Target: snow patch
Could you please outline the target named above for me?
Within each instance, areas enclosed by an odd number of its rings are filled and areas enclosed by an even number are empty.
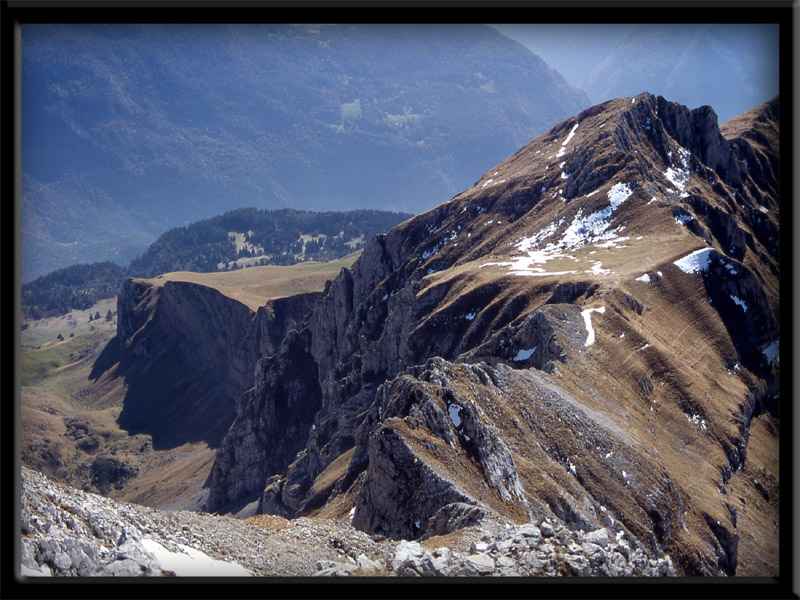
[[[586,216],[579,210],[573,221],[564,233],[560,245],[565,248],[575,249],[591,243],[602,241],[617,237],[618,230],[607,231],[611,223],[609,219],[613,213],[633,192],[627,184],[621,183],[616,185],[608,192],[609,206]]]
[[[456,404],[450,404],[448,407],[448,411],[451,421],[456,428],[460,428],[462,421],[460,415],[461,407]]]
[[[763,349],[762,352],[767,360],[768,364],[772,364],[779,356],[779,342],[780,341],[776,340]]]
[[[690,178],[689,159],[691,153],[686,149],[679,147],[678,151],[680,155],[681,167],[677,168],[670,166],[664,173],[665,178],[675,187],[681,198],[688,197],[689,194],[685,191]],[[669,156],[672,156],[670,151]]]
[[[624,183],[617,183],[608,192],[609,206],[585,216],[583,210],[579,209],[559,240],[548,243],[545,247],[540,248],[540,242],[554,235],[563,224],[563,218],[550,224],[531,236],[522,238],[514,246],[526,256],[512,257],[510,262],[496,263],[487,263],[483,265],[510,266],[509,273],[527,276],[543,276],[569,274],[579,272],[574,270],[551,272],[533,265],[543,264],[551,260],[567,258],[577,260],[565,251],[581,248],[589,244],[612,240],[622,241],[630,238],[619,238],[618,234],[622,227],[610,229],[612,214],[632,193],[631,185]],[[611,273],[596,262],[588,273],[605,274]]]
[[[747,312],[748,308],[747,304],[742,300],[736,296],[734,295],[730,295],[731,298],[735,304],[736,304],[742,308],[744,312]]]
[[[619,243],[630,240],[630,238],[626,236],[621,237],[616,237],[602,243],[595,244],[596,247],[601,248],[611,249],[612,248],[616,248]],[[621,249],[628,246],[619,246]]]
[[[566,146],[574,135],[578,127],[578,123],[576,123],[571,130],[566,139],[562,142],[561,147],[559,151],[556,155],[556,157],[560,157],[564,155]]]
[[[593,308],[587,309],[581,312],[582,317],[584,321],[587,332],[587,338],[584,345],[587,347],[593,344],[595,340],[595,331],[592,325],[591,318],[591,312],[597,312],[604,315],[605,310],[604,306],[597,308]]]
[[[560,221],[550,223],[550,224],[532,236],[520,240],[515,246],[522,252],[526,252],[533,248],[536,248],[542,240],[552,236],[563,223],[563,219],[558,220]]]
[[[577,274],[580,272],[576,270],[554,271],[546,271],[543,269],[534,268],[530,270],[526,270],[510,271],[510,273],[519,276],[533,277],[554,276],[573,274]]]
[[[603,267],[602,261],[595,261],[592,266],[592,268],[585,272],[597,275],[611,275],[611,270]]]
[[[533,347],[535,348],[524,350],[519,350],[516,355],[512,359],[513,361],[518,362],[524,361],[530,358],[535,352],[538,346]]]
[[[645,274],[635,279],[636,281],[640,281],[646,283],[650,283],[651,281],[650,277],[646,272]]]
[[[677,267],[686,273],[696,273],[700,271],[704,271],[709,267],[711,253],[714,252],[713,248],[708,247],[697,250],[674,262]]]
[[[699,415],[695,415],[688,413],[684,413],[689,422],[698,427],[703,432],[707,432],[707,425],[705,419],[702,419]]]
[[[625,183],[616,183],[608,193],[608,198],[611,204],[612,210],[616,210],[633,192],[629,184]]]
[[[169,550],[155,540],[143,538],[141,542],[145,549],[155,555],[163,570],[173,571],[178,576],[190,576],[194,577],[203,576],[235,577],[254,576],[252,572],[238,564],[214,559],[202,552],[182,544],[177,544],[182,552],[174,552]]]

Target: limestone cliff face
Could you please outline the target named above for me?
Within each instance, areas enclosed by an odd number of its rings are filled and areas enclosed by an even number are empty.
[[[643,541],[655,553],[671,553],[684,574],[741,573],[741,558],[776,553],[767,543],[741,537],[728,489],[750,488],[756,476],[746,459],[751,425],[778,402],[778,291],[777,100],[720,127],[711,108],[690,109],[644,93],[604,103],[563,122],[484,175],[470,190],[372,240],[352,269],[342,271],[316,300],[307,316],[270,341],[268,356],[258,361],[254,388],[245,394],[219,451],[210,480],[208,510],[231,510],[259,498],[259,511],[286,515],[321,514],[351,518],[355,527],[393,537],[419,538],[449,531],[491,513],[522,522],[544,514],[577,529],[607,528]],[[760,510],[776,515],[777,505],[769,499]],[[752,516],[745,527],[756,528],[762,517]]]
[[[218,445],[234,419],[236,403],[252,384],[255,365],[259,357],[275,351],[277,342],[295,320],[301,320],[313,297],[297,297],[290,303],[279,300],[272,301],[254,313],[245,305],[207,286],[181,281],[162,281],[130,279],[123,284],[118,299],[118,332],[95,365],[93,376],[98,377],[103,370],[114,369],[114,374],[125,378],[127,390],[119,420],[120,425],[129,432],[152,434],[155,449],[173,447],[189,441],[203,440],[214,446]]]

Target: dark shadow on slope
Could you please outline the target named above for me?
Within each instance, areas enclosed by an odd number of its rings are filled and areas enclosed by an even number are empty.
[[[121,346],[119,341],[119,337],[115,335],[105,346],[98,357],[93,364],[89,377],[92,382],[96,382],[103,374],[116,366],[119,360]]]
[[[768,298],[754,274],[742,264],[713,252],[708,269],[704,272],[703,279],[711,304],[718,312],[738,353],[738,358],[743,366],[761,377],[769,379],[772,366],[763,350],[778,338],[778,319],[771,306]]]
[[[141,353],[122,351],[119,337],[110,340],[93,365],[89,380],[96,381],[106,372],[125,379],[126,389],[122,410],[118,418],[118,424],[131,435],[139,433],[151,435],[154,450],[174,448],[186,443],[203,441],[213,448],[219,447],[223,437],[233,420],[235,412],[234,402],[226,393],[222,369],[208,368],[191,356],[196,349],[189,353],[181,342],[163,345],[154,355],[148,355],[145,347]]]

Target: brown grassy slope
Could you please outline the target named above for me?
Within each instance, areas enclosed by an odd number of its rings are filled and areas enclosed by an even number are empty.
[[[747,273],[765,299],[759,310],[778,318],[778,266],[774,243],[779,209],[770,156],[776,155],[774,122],[752,123],[764,115],[764,107],[728,124],[723,133],[732,139],[763,128],[741,188],[692,157],[687,158],[685,186],[677,190],[674,170],[683,170],[681,145],[667,135],[651,140],[660,116],[650,112],[656,101],[645,95],[610,102],[569,119],[485,174],[475,186],[440,206],[399,226],[387,236],[386,247],[412,248],[399,269],[406,275],[422,275],[414,296],[431,310],[413,313],[408,338],[399,343],[423,354],[473,361],[469,350],[472,339],[496,344],[486,354],[523,368],[497,353],[502,328],[521,321],[553,297],[559,286],[583,284],[593,291],[561,300],[584,309],[605,307],[605,313],[591,314],[597,341],[587,348],[576,336],[549,377],[570,395],[581,409],[601,416],[609,431],[625,432],[628,467],[606,466],[583,441],[584,429],[551,423],[532,433],[536,444],[563,449],[560,471],[520,440],[515,458],[530,498],[554,499],[554,491],[579,498],[586,494],[639,536],[651,535],[675,559],[682,572],[714,571],[723,535],[738,536],[739,575],[768,576],[778,573],[778,540],[770,534],[777,519],[777,469],[778,428],[776,418],[760,406],[749,430],[741,417],[763,381],[776,382],[777,365],[765,369],[743,354],[745,341],[758,359],[774,327],[754,328],[750,340],[741,340],[746,314],[722,293],[727,308],[708,301],[721,287],[705,284],[702,274],[685,273],[673,263],[698,249],[712,247],[732,270]],[[539,249],[562,237],[571,223],[607,208],[613,184],[630,183],[633,192],[612,214],[606,231],[617,230],[613,245],[599,239],[567,250],[550,260],[520,269],[521,241],[540,234]],[[395,427],[427,462],[440,466],[460,481],[475,481],[475,466],[420,430],[408,431],[399,422]],[[513,518],[519,507],[498,503],[483,491],[474,489],[475,496]],[[499,431],[515,432],[514,420],[498,412]],[[581,488],[576,489],[565,461],[574,458]],[[747,494],[763,487],[756,509]],[[348,507],[334,498],[328,505],[344,513]]]
[[[342,268],[350,267],[359,255],[360,250],[339,260],[321,263],[311,262],[288,266],[275,266],[271,265],[245,268],[233,271],[210,273],[199,273],[182,271],[164,274],[148,280],[158,286],[167,281],[183,281],[211,287],[255,310],[269,300],[324,289],[325,282],[336,276]]]

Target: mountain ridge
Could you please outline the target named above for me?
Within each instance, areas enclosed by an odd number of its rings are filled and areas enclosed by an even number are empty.
[[[488,171],[464,192],[370,240],[357,260],[314,294],[272,301],[252,312],[204,286],[163,280],[129,280],[118,300],[118,335],[95,363],[98,384],[125,373],[142,384],[172,386],[163,403],[132,393],[121,407],[131,433],[151,435],[162,447],[181,449],[188,426],[214,438],[215,454],[205,485],[190,501],[207,511],[249,517],[337,519],[380,540],[413,540],[422,544],[503,523],[515,529],[533,524],[544,540],[547,527],[564,532],[564,542],[523,559],[526,574],[619,572],[615,555],[584,545],[584,534],[641,549],[655,574],[704,575],[778,575],[780,380],[779,99],[763,105],[720,127],[710,107],[694,109],[645,93],[602,103],[565,120]],[[151,417],[192,412],[226,409],[225,424],[166,418],[157,423]],[[423,551],[404,556],[395,567],[406,574],[428,574]],[[228,383],[236,387],[210,401]],[[203,352],[210,334],[215,351]]]
[[[581,528],[600,526],[611,488],[620,490],[614,517],[655,548],[669,549],[685,573],[734,572],[737,552],[728,534],[707,524],[720,520],[690,503],[685,489],[694,477],[673,461],[667,473],[620,433],[620,422],[649,438],[657,428],[664,438],[700,435],[708,467],[724,485],[744,464],[750,419],[776,405],[778,379],[768,350],[777,340],[777,243],[757,225],[763,217],[777,229],[777,195],[761,193],[773,172],[750,172],[747,159],[770,162],[741,138],[722,138],[713,110],[707,107],[691,110],[646,93],[597,105],[563,122],[484,175],[473,188],[373,240],[356,263],[329,284],[304,325],[287,335],[278,354],[257,362],[256,383],[218,451],[210,481],[209,510],[258,500],[258,511],[280,514],[336,514],[355,500],[354,524],[394,536],[419,537],[443,518],[437,511],[465,503],[509,516],[545,510]],[[548,450],[537,458],[512,438],[513,424],[497,429],[485,421],[492,410],[481,397],[455,391],[465,378],[508,411],[507,423],[525,412],[503,389],[518,389],[521,397],[537,398],[553,384],[551,415],[574,426],[549,431],[527,416],[536,444]],[[568,417],[575,406],[604,415],[597,443],[626,457],[614,476],[601,461],[585,467],[556,448],[563,446],[590,463],[594,449],[577,442],[590,425],[584,418]],[[653,314],[650,303],[669,313],[705,349],[696,355],[714,377],[701,384],[689,356],[665,332],[669,325]],[[569,466],[565,473],[581,485],[559,481],[561,492],[546,491],[517,466],[531,460],[553,474],[552,460]],[[596,348],[626,349],[633,371],[611,381],[601,369],[615,370]],[[493,491],[465,493],[462,486],[481,477],[457,472],[475,459]],[[432,505],[407,504],[397,489],[416,490],[429,488]],[[616,393],[637,405],[635,419],[607,402]],[[292,447],[274,453],[274,435],[291,430]],[[748,414],[742,429],[725,425],[724,412]],[[533,365],[544,375],[529,380],[516,373]],[[667,430],[648,416],[657,409],[675,430]],[[454,437],[452,427],[464,422],[468,413],[471,430]],[[663,442],[657,446],[675,462],[680,454]],[[592,497],[585,512],[577,498],[588,492]],[[328,471],[345,455],[351,458],[333,474]],[[407,515],[405,524],[387,521],[389,515]],[[719,405],[719,385],[732,399]],[[463,363],[474,371],[450,376]],[[320,489],[316,482],[333,477],[335,482]],[[721,491],[713,484],[704,493],[717,496]],[[519,494],[529,485],[541,495]],[[420,381],[415,392],[401,382]],[[295,364],[315,365],[299,374]],[[422,469],[406,469],[410,459]],[[626,473],[639,473],[636,485]]]

